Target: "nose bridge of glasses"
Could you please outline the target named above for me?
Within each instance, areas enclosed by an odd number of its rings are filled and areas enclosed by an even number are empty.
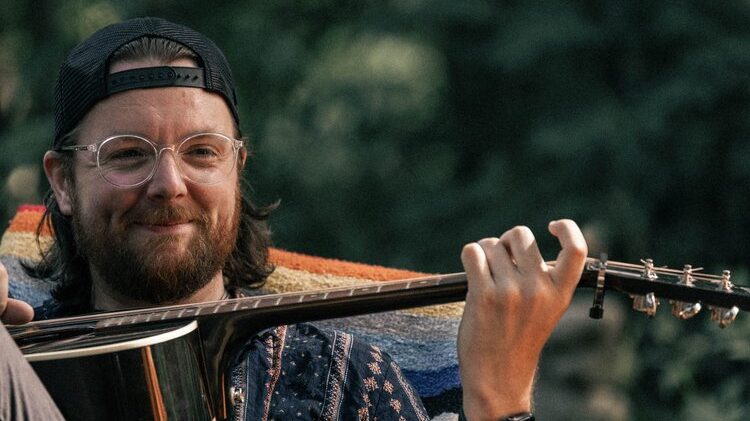
[[[169,144],[164,144],[160,145],[155,145],[156,153],[156,157],[154,162],[154,166],[153,173],[157,172],[162,164],[161,162],[162,160],[161,158],[164,151],[167,150],[171,151],[173,165],[175,165],[178,170],[178,172],[182,173],[182,169],[180,163],[180,158],[178,152],[179,145]]]
[[[176,156],[177,151],[179,147],[179,145],[173,144],[161,144],[159,145],[155,145],[155,147],[157,151],[157,159],[159,158],[164,150],[168,150],[172,151],[173,155]]]

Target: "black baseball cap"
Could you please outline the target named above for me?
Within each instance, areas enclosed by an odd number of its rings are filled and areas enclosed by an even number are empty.
[[[61,66],[55,88],[55,135],[52,147],[56,150],[62,143],[63,137],[77,126],[82,119],[96,103],[113,94],[131,89],[170,86],[184,86],[202,88],[220,95],[224,98],[239,128],[239,119],[236,94],[230,68],[225,56],[209,38],[189,28],[160,18],[145,17],[123,21],[103,28],[75,47]],[[198,56],[198,68],[162,66],[143,68],[108,74],[111,55],[122,46],[141,37],[165,38],[183,44]]]

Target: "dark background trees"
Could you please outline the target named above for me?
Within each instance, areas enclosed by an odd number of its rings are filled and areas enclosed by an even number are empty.
[[[259,202],[282,201],[272,220],[276,246],[302,252],[434,272],[459,271],[458,251],[465,242],[500,233],[516,223],[531,226],[548,258],[554,258],[554,243],[545,232],[547,220],[562,217],[576,218],[587,233],[593,255],[605,250],[612,259],[628,262],[651,256],[660,264],[705,266],[708,272],[731,267],[739,280],[746,271],[750,244],[750,194],[750,92],[750,4],[742,1],[707,2],[579,1],[556,2],[428,1],[348,2],[331,0],[258,2],[144,1],[6,1],[0,12],[0,178],[3,182],[0,215],[8,220],[19,203],[38,202],[46,187],[39,162],[52,134],[52,91],[56,70],[71,47],[99,27],[124,18],[147,15],[161,16],[194,27],[214,39],[231,61],[239,89],[243,130],[250,138],[255,153],[245,173]],[[747,316],[726,332],[708,325],[705,314],[687,323],[676,322],[663,311],[653,322],[625,312],[617,347],[631,349],[608,360],[629,416],[644,419],[670,417],[706,419],[716,410],[730,420],[750,413],[750,386],[745,376],[750,360]]]

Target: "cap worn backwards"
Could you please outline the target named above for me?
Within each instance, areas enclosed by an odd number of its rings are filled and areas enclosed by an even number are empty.
[[[228,62],[219,48],[208,38],[194,30],[159,18],[145,17],[125,21],[108,26],[98,31],[73,49],[61,67],[55,88],[55,133],[53,150],[61,146],[64,136],[76,127],[82,119],[96,103],[115,93],[131,89],[170,86],[185,86],[202,88],[221,95],[229,107],[238,126],[239,118],[233,80]],[[198,68],[164,66],[140,68],[109,74],[110,59],[113,53],[124,45],[144,36],[169,39],[187,47],[199,57]]]

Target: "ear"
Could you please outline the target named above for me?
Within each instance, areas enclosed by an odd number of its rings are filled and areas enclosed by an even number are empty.
[[[70,184],[64,174],[62,160],[59,152],[51,151],[47,151],[44,156],[43,161],[44,170],[60,210],[63,215],[72,216],[72,205]]]
[[[247,154],[247,149],[243,147],[239,151],[240,155],[240,159],[239,166],[240,171],[244,169],[246,163],[248,152]]]

